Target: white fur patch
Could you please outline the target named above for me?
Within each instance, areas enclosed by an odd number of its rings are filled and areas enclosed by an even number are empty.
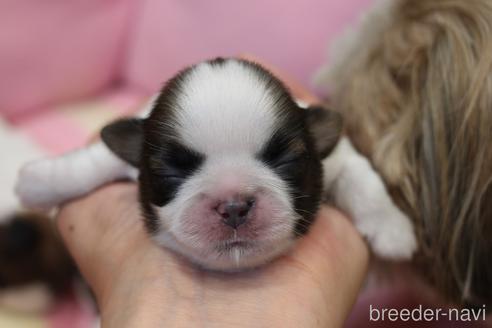
[[[30,207],[48,209],[70,199],[84,195],[105,183],[124,178],[136,178],[138,172],[111,152],[104,143],[98,142],[85,148],[71,152],[59,157],[43,159],[28,163],[20,171],[15,191],[24,205]]]
[[[276,120],[272,97],[263,82],[251,69],[236,61],[228,61],[221,65],[199,64],[186,78],[184,92],[177,100],[179,109],[176,111],[179,135],[182,140],[195,150],[205,154],[230,153],[243,153],[254,154],[259,151],[271,134]]]
[[[14,189],[17,173],[25,162],[42,156],[45,153],[33,142],[0,119],[0,147],[3,153],[0,162],[0,222],[10,217],[15,212],[19,210],[21,206],[13,190]]]
[[[342,138],[331,156],[323,161],[325,176],[324,185],[334,197],[336,205],[351,216],[356,227],[367,239],[376,255],[389,259],[409,259],[417,249],[417,243],[412,223],[409,219],[393,202],[387,191],[381,178],[371,166],[367,159],[358,153],[347,138]]]

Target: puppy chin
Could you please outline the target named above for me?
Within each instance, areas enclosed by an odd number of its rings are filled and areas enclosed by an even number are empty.
[[[287,253],[294,243],[293,237],[282,240],[271,241],[267,243],[263,243],[254,247],[245,249],[243,248],[233,248],[226,254],[221,254],[219,258],[215,252],[206,263],[195,262],[199,265],[209,270],[215,270],[223,272],[236,272],[254,269],[272,261],[281,255]]]
[[[187,259],[197,266],[207,270],[233,273],[236,272],[254,269],[270,262],[281,255],[288,252],[295,242],[295,236],[286,236],[280,239],[274,239],[266,241],[246,242],[244,244],[230,245],[225,244],[217,245],[212,244],[208,247],[199,249],[195,247],[188,246],[186,242],[181,241],[171,233],[166,231],[158,234],[154,236],[154,240],[159,244],[164,247],[171,250]]]

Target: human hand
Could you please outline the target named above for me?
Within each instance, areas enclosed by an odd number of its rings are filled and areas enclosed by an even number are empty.
[[[351,308],[365,275],[368,263],[368,251],[364,242],[346,217],[332,208],[323,207],[308,234],[300,239],[292,251],[271,263],[255,270],[241,273],[227,274],[209,272],[195,267],[180,257],[152,242],[144,228],[137,199],[138,193],[135,184],[119,183],[107,186],[85,197],[65,205],[60,211],[57,221],[60,232],[69,250],[87,281],[94,291],[101,313],[103,327],[181,327],[203,325],[223,327],[316,327],[341,327]]]

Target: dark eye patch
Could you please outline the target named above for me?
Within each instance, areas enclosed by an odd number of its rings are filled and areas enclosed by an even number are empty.
[[[203,155],[175,141],[169,141],[157,150],[154,150],[149,161],[149,181],[152,193],[151,198],[153,203],[159,206],[163,206],[174,198],[179,188],[184,182],[188,178],[201,166],[205,158]]]
[[[294,165],[305,157],[307,153],[305,145],[302,139],[297,134],[290,134],[280,131],[276,131],[261,151],[258,157],[263,162],[274,169],[276,169],[289,166]]]
[[[167,144],[159,151],[154,154],[151,159],[151,169],[153,174],[165,177],[185,178],[192,174],[203,162],[204,156],[197,152],[177,142],[174,141]]]
[[[184,170],[188,170],[190,171],[196,168],[200,163],[202,156],[201,154],[177,142],[171,142],[165,147],[167,148],[166,161],[172,165],[178,167],[180,167]]]
[[[321,164],[318,156],[309,137],[304,134],[302,129],[291,126],[285,127],[274,133],[258,155],[258,158],[271,168],[277,175],[287,183],[290,189],[290,194],[293,205],[296,211],[302,218],[297,221],[295,228],[296,235],[301,235],[307,232],[317,210],[321,195]]]
[[[273,134],[268,142],[263,148],[258,157],[289,185],[292,197],[296,197],[296,195],[303,187],[302,182],[306,166],[309,159],[309,152],[306,147],[305,142],[300,134],[293,132],[289,133],[284,129]]]

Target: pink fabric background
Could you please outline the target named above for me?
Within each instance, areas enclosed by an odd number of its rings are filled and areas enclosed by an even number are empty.
[[[1,0],[0,5],[0,113],[9,116],[31,110],[35,110],[44,105],[49,105],[84,96],[99,91],[114,79],[120,66],[129,25],[132,6],[130,0],[53,0],[41,1],[19,0]]]
[[[309,86],[311,76],[324,60],[328,43],[351,23],[373,0],[295,0],[291,1],[271,0],[230,1],[226,0],[144,0],[140,1],[122,0],[51,0],[42,2],[25,0],[2,0],[0,4],[0,113],[9,117],[102,92],[116,82],[135,86],[146,92],[154,91],[167,79],[186,65],[215,56],[229,56],[246,52],[251,53],[278,67]]]
[[[290,1],[278,0],[252,0],[246,1],[212,0],[205,1],[197,0],[178,1],[174,0],[146,0],[143,4],[129,43],[128,57],[122,74],[128,82],[152,91],[159,87],[165,79],[173,75],[184,66],[208,58],[219,56],[230,56],[245,52],[254,54],[293,76],[306,85],[310,85],[310,79],[315,70],[325,61],[327,44],[343,31],[373,0],[294,0]]]

